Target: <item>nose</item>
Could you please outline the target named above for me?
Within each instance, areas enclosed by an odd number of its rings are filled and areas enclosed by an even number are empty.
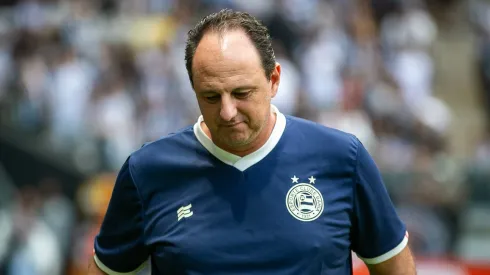
[[[222,94],[221,101],[221,106],[220,115],[222,120],[227,122],[232,120],[237,114],[237,110],[235,100],[229,96],[223,95]]]

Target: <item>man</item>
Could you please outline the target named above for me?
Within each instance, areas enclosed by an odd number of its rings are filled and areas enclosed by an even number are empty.
[[[278,90],[282,67],[276,63],[267,29],[248,14],[224,10],[206,17],[189,34],[186,50],[186,64],[202,115],[195,125],[146,145],[130,156],[120,171],[106,215],[95,243],[95,255],[90,274],[133,274],[148,260],[153,274],[316,274],[330,274],[343,275],[352,273],[352,249],[368,263],[372,274],[415,275],[413,260],[407,247],[406,229],[397,216],[374,163],[362,145],[354,136],[294,117],[285,116],[270,103]]]

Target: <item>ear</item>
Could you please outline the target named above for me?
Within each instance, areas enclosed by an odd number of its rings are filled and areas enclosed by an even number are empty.
[[[271,88],[271,98],[273,98],[276,96],[280,82],[281,72],[281,66],[280,64],[276,62],[274,70],[273,70],[270,78]]]

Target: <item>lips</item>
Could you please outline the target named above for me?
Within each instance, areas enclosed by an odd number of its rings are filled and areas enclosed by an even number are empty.
[[[224,127],[233,127],[238,125],[242,122],[236,122],[238,123],[226,124],[220,124]]]

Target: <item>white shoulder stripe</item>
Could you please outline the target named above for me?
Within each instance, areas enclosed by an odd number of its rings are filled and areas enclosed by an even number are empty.
[[[133,271],[124,273],[114,271],[109,268],[100,261],[100,259],[98,259],[97,255],[94,254],[94,258],[95,262],[99,268],[107,274],[110,275],[138,275],[138,271],[139,272],[144,268],[145,268],[149,261],[145,261],[142,265]]]
[[[374,258],[363,258],[358,255],[358,257],[362,260],[367,264],[378,264],[388,260],[397,255],[407,246],[408,242],[408,235],[407,233],[401,243],[396,246],[396,247],[389,251],[384,254]]]

